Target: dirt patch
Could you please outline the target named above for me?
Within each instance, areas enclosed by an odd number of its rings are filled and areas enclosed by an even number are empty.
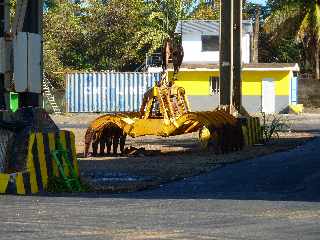
[[[317,107],[305,107],[303,111],[305,113],[320,114],[320,107],[315,108]]]
[[[302,132],[280,133],[280,139],[274,139],[266,145],[259,145],[245,148],[241,151],[222,155],[216,155],[209,151],[203,151],[200,146],[197,133],[189,134],[167,138],[157,137],[128,138],[126,144],[127,147],[143,148],[143,151],[138,151],[138,155],[112,155],[95,158],[83,158],[84,138],[86,127],[97,115],[89,115],[86,117],[55,117],[55,120],[60,127],[74,132],[76,137],[76,145],[82,177],[97,191],[110,191],[114,192],[129,191],[133,191],[160,185],[164,183],[197,175],[208,172],[225,164],[237,162],[243,160],[250,159],[280,151],[285,151],[296,147],[313,138],[313,134]]]

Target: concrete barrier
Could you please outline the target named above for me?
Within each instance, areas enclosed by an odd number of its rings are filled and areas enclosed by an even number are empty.
[[[27,171],[23,172],[21,172],[9,174],[0,174],[0,193],[3,194],[16,194],[21,195],[30,194],[31,192],[30,173]]]
[[[56,164],[51,155],[52,151],[56,150],[56,145],[57,141],[60,141],[64,148],[68,151],[68,156],[75,171],[79,176],[79,169],[76,154],[75,141],[75,137],[73,133],[68,131],[61,131],[57,132],[53,132],[45,133],[37,132],[29,134],[28,145],[28,150],[26,158],[26,168],[23,172],[9,173],[0,173],[0,193],[5,194],[17,194],[22,195],[29,194],[33,194],[46,191],[50,177],[55,176],[59,176],[59,172]],[[69,169],[65,167],[65,174],[69,177]]]

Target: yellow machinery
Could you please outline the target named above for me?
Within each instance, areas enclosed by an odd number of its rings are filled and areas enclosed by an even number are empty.
[[[105,147],[107,147],[107,153],[111,153],[111,148],[113,145],[113,153],[117,153],[120,144],[120,153],[124,152],[126,136],[137,137],[151,135],[166,137],[190,133],[199,131],[199,138],[203,147],[212,149],[215,153],[222,153],[241,149],[243,146],[243,138],[241,125],[239,120],[230,114],[230,111],[219,110],[204,112],[191,112],[190,106],[184,88],[176,86],[174,81],[181,65],[183,58],[183,49],[180,41],[175,38],[165,40],[162,53],[163,69],[162,78],[158,85],[150,89],[146,92],[139,112],[130,113],[110,114],[105,115],[98,118],[92,122],[87,130],[85,137],[85,157],[88,156],[91,143],[92,143],[93,156],[97,155],[100,144],[100,154],[104,154]],[[171,81],[168,81],[167,67],[171,59],[174,69],[174,75]]]
[[[183,88],[177,86],[172,82],[165,81],[166,76],[157,86],[150,89],[146,92],[139,112],[130,113],[108,114],[100,117],[93,121],[87,131],[85,137],[85,156],[87,156],[92,142],[93,153],[94,157],[98,152],[98,147],[100,144],[100,154],[104,153],[105,145],[109,154],[113,145],[113,152],[116,153],[120,144],[120,152],[124,151],[125,140],[127,135],[134,138],[142,136],[151,135],[166,137],[190,133],[199,131],[199,139],[204,148],[212,148],[215,153],[222,153],[241,149],[243,145],[243,138],[240,124],[236,118],[223,110],[217,110],[205,112],[191,112],[187,97]]]

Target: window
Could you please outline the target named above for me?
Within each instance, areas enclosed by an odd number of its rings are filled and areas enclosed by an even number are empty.
[[[220,92],[220,81],[219,83],[220,78],[218,77],[212,77],[214,76],[210,77],[209,81],[210,83],[210,91],[211,95],[218,95]]]
[[[219,36],[203,35],[201,36],[202,44],[202,50],[203,52],[212,51],[219,51]]]

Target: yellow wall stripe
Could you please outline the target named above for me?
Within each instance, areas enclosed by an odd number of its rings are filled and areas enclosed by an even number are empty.
[[[37,145],[38,159],[40,167],[41,177],[43,188],[46,189],[48,182],[48,174],[47,170],[45,153],[44,149],[43,138],[43,134],[41,133],[36,133]]]
[[[18,172],[20,173],[17,173],[16,178],[16,184],[17,194],[24,195],[26,194],[25,186],[24,183],[23,176],[22,172]]]
[[[30,174],[30,178],[31,192],[34,193],[38,193],[38,191],[39,191],[37,182],[36,173],[34,165],[33,152],[33,147],[35,139],[35,134],[33,133],[31,133],[29,137],[27,161],[27,169],[29,170]]]
[[[278,96],[290,96],[290,84],[293,74],[293,72],[287,69],[284,69],[280,71],[268,71],[262,70],[258,71],[244,70],[242,73],[242,94],[245,96],[262,96],[262,80],[266,78],[270,78],[274,79],[275,85],[275,94]],[[179,86],[184,87],[188,96],[210,96],[210,77],[219,77],[219,71],[185,71],[181,70],[178,74],[178,78],[175,83]],[[173,72],[169,70],[169,78],[172,78]]]
[[[10,175],[6,174],[1,174],[0,172],[0,193],[4,194],[5,192],[6,194],[6,190],[10,179]]]

